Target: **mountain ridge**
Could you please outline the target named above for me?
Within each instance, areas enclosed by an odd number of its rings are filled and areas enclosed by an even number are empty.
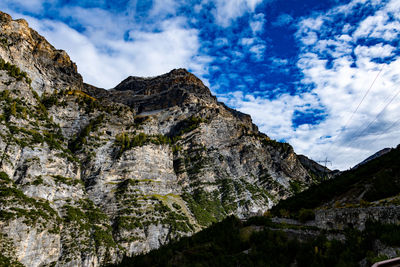
[[[128,77],[114,89],[108,91],[84,83],[75,65],[66,53],[53,47],[23,20],[12,20],[8,14],[0,13],[1,44],[0,56],[4,62],[0,71],[0,148],[2,152],[0,170],[0,232],[2,260],[32,266],[53,265],[60,266],[99,266],[120,261],[124,255],[132,256],[152,250],[175,239],[190,235],[231,215],[243,218],[263,213],[280,200],[299,192],[322,180],[322,176],[303,165],[289,144],[276,142],[258,131],[250,116],[231,109],[216,99],[198,78],[183,69],[174,70],[166,74],[151,78]]]
[[[367,267],[386,259],[397,258],[400,253],[400,145],[395,148],[387,149],[382,153],[376,153],[373,158],[356,168],[340,173],[333,179],[311,187],[303,192],[280,202],[264,216],[256,216],[245,220],[229,217],[194,235],[163,246],[146,254],[132,257],[125,257],[119,266],[163,266],[167,265],[182,266],[293,266],[356,266]]]

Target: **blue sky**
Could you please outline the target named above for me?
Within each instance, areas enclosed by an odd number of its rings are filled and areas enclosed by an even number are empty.
[[[400,97],[396,93],[400,91],[400,0],[324,0],[200,0],[194,1],[172,0],[65,1],[33,0],[1,0],[0,10],[10,13],[14,18],[25,18],[33,28],[46,37],[55,47],[66,50],[77,65],[86,82],[105,88],[112,88],[129,75],[152,76],[165,73],[174,68],[184,67],[201,78],[218,98],[234,108],[251,115],[261,131],[278,140],[288,142],[294,146],[296,152],[304,154],[316,160],[328,158],[333,162],[332,168],[347,169],[380,149],[400,144]]]

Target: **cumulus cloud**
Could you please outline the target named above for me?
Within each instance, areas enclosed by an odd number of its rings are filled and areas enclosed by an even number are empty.
[[[213,2],[215,6],[212,12],[217,24],[223,27],[227,27],[231,25],[232,21],[248,12],[254,12],[256,7],[263,1],[261,0],[215,0],[211,2]]]
[[[250,114],[262,130],[274,138],[286,140],[293,145],[296,151],[310,156],[315,159],[330,158],[334,163],[334,168],[346,169],[354,165],[381,148],[383,144],[387,146],[395,146],[400,143],[398,117],[400,113],[400,89],[399,82],[400,56],[398,56],[398,49],[392,41],[398,38],[397,25],[400,21],[398,16],[393,19],[400,11],[400,6],[393,0],[381,5],[370,15],[360,19],[360,23],[352,29],[346,24],[346,18],[357,12],[357,0],[346,5],[337,7],[324,14],[316,14],[300,21],[296,36],[299,41],[301,52],[298,56],[297,66],[304,75],[297,89],[312,88],[296,95],[282,94],[271,100],[244,94],[238,92],[223,96],[226,101],[240,110]],[[323,112],[324,120],[316,118],[308,123],[303,123],[297,126],[293,123],[297,113],[313,111]],[[365,1],[364,5],[374,5],[374,1]],[[376,77],[375,83],[367,95],[366,93]],[[364,96],[363,102],[354,113]],[[376,44],[367,46],[367,42]],[[389,56],[391,60],[383,60]],[[281,62],[276,60],[277,65]],[[359,43],[361,37],[363,42]]]
[[[253,55],[255,61],[259,61],[263,60],[265,55],[266,45],[262,44],[258,44],[251,46],[249,50]]]
[[[387,41],[393,40],[399,36],[400,28],[400,22],[396,20],[392,22],[390,18],[391,13],[396,13],[386,8],[378,12],[374,16],[370,16],[360,23],[360,25],[354,34],[354,38],[372,38],[370,37],[377,38],[381,38]]]
[[[240,45],[244,47],[244,52],[250,53],[255,62],[256,61],[261,61],[263,60],[265,55],[265,51],[267,47],[265,43],[261,38],[257,37],[253,37],[249,38],[248,37],[244,37],[238,40],[239,45]]]
[[[265,15],[261,13],[253,15],[252,19],[250,20],[249,24],[254,35],[261,33],[262,33],[264,27],[265,21],[266,23]]]
[[[150,28],[141,26],[134,26],[128,22],[128,17],[120,16],[99,8],[87,9],[79,7],[66,7],[62,9],[62,15],[80,23],[81,32],[60,21],[45,19],[38,19],[13,12],[14,17],[24,17],[30,24],[34,28],[47,38],[55,47],[68,51],[71,59],[77,63],[79,72],[83,75],[85,81],[94,85],[107,88],[112,88],[129,75],[148,76],[153,76],[168,72],[174,68],[185,68],[189,69],[201,77],[208,73],[208,64],[211,58],[199,52],[200,43],[198,30],[187,27],[186,19],[182,17],[173,17],[164,20],[157,24],[157,31],[153,30],[154,24],[151,24]]]
[[[211,89],[230,106],[250,114],[263,132],[278,140],[284,140],[292,144],[297,152],[308,155],[315,159],[329,157],[334,163],[334,167],[343,169],[352,166],[382,147],[399,143],[400,123],[395,115],[400,113],[400,96],[395,96],[399,90],[400,50],[398,44],[400,29],[400,1],[353,0],[346,4],[301,18],[284,13],[271,17],[259,7],[271,0],[202,0],[184,1],[180,0],[126,1],[121,5],[109,7],[110,1],[79,1],[79,3],[41,0],[5,0],[0,2],[0,9],[12,14],[14,18],[23,17],[55,46],[67,51],[76,63],[85,81],[109,89],[129,75],[151,76],[169,72],[172,68],[186,67],[208,83],[207,79],[212,80]],[[289,27],[298,31],[294,34],[293,50],[299,49],[294,57],[272,52],[275,45],[269,38],[269,30],[278,31],[273,27]],[[366,97],[366,93],[376,77],[376,81]],[[291,76],[292,80],[288,81],[281,78]],[[365,95],[362,105],[356,108]],[[282,76],[279,81],[275,76]]]
[[[194,12],[204,11],[211,7],[212,18],[217,25],[227,27],[238,18],[247,13],[253,13],[262,0],[207,0],[186,2],[181,0],[129,1],[117,8],[107,8],[105,1],[82,1],[79,5],[72,3],[64,3],[45,0],[35,0],[31,1],[19,0],[14,1],[6,0],[0,3],[0,8],[12,14],[14,18],[23,17],[36,29],[58,48],[66,50],[77,65],[86,82],[99,86],[110,88],[129,75],[153,76],[168,72],[173,68],[184,67],[192,71],[208,84],[207,76],[209,72],[210,62],[217,59],[208,55],[207,41],[200,39],[200,30],[192,24],[201,22],[187,16],[181,10],[186,9],[197,2]],[[255,34],[262,32],[265,19],[263,14],[251,14],[249,22],[248,30]],[[261,60],[265,45],[258,41],[246,48],[247,52],[252,54],[255,60]],[[235,51],[220,57],[229,60],[240,60],[243,56],[243,51]],[[230,46],[228,37],[222,36],[214,41],[211,45],[218,47]],[[44,6],[51,11],[52,20],[46,15],[47,19],[43,19]]]

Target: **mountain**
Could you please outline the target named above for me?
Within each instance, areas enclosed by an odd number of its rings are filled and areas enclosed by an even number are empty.
[[[353,167],[353,168],[357,168],[362,165],[376,158],[380,157],[385,154],[391,151],[393,149],[391,148],[385,148],[381,150],[370,156],[358,164]]]
[[[26,20],[13,20],[8,14],[0,13],[0,152],[0,265],[50,266],[98,266],[110,263],[118,263],[124,255],[130,256],[150,251],[179,238],[191,235],[231,215],[244,219],[257,214],[262,214],[279,201],[295,194],[322,180],[328,173],[311,164],[307,158],[296,155],[289,144],[276,142],[258,130],[249,116],[229,108],[217,100],[197,77],[183,69],[177,69],[163,75],[151,78],[129,77],[111,90],[101,89],[84,83],[75,65],[64,51],[56,49],[35,31],[29,28]]]
[[[389,149],[387,153],[380,153],[380,157],[375,155],[368,161],[357,165],[358,167],[343,172],[335,178],[318,185],[312,186],[307,190],[296,195],[288,199],[282,201],[270,211],[277,216],[281,210],[285,210],[292,214],[294,214],[302,208],[309,209],[315,209],[323,215],[326,210],[333,211],[337,209],[348,208],[348,211],[361,211],[363,207],[387,206],[391,209],[397,210],[398,206],[400,187],[400,145],[396,148]],[[394,212],[393,214],[384,216],[376,216],[380,221],[395,222],[400,213]],[[347,223],[362,227],[362,223],[371,218],[372,214],[371,212],[362,218],[351,218],[356,221]],[[342,213],[343,217],[338,219],[344,220],[347,216]]]
[[[363,266],[367,267],[378,261],[398,257],[400,252],[400,146],[385,153],[381,153],[358,167],[342,173],[332,179],[313,186],[302,192],[278,203],[266,216],[240,220],[232,216],[194,235],[169,244],[147,254],[133,257],[125,257],[119,266]]]

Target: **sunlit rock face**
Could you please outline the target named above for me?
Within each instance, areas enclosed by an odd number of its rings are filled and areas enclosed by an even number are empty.
[[[9,15],[0,12],[0,106],[0,191],[0,251],[3,258],[11,264],[21,264],[27,266],[98,266],[119,261],[123,256],[146,252],[179,237],[190,235],[231,214],[244,218],[267,211],[276,202],[306,188],[316,182],[317,175],[302,165],[290,145],[276,142],[259,132],[249,116],[233,110],[218,102],[203,83],[192,74],[181,68],[157,77],[149,78],[129,77],[112,90],[101,89],[83,83],[75,65],[64,51],[57,50],[22,20],[12,20]]]

